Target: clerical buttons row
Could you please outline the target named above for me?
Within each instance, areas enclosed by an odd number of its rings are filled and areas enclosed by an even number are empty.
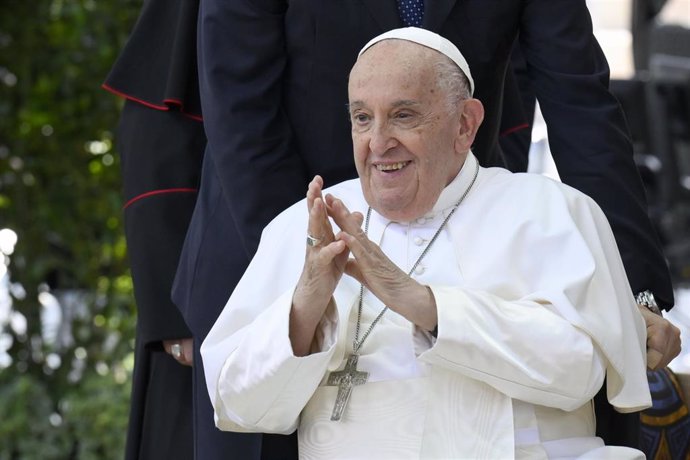
[[[428,241],[420,236],[417,236],[412,239],[413,244],[417,246],[422,246]],[[425,268],[420,264],[415,268],[414,273],[414,274],[419,275],[423,274],[425,270]]]

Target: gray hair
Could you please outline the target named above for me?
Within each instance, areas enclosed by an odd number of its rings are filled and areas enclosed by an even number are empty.
[[[440,55],[434,64],[436,72],[437,86],[442,90],[446,92],[447,96],[448,110],[455,110],[460,102],[471,97],[470,85],[467,77],[458,66],[458,65],[445,55]]]

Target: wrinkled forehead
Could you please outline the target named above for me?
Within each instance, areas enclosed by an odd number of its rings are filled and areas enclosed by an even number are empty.
[[[378,76],[385,81],[385,79],[401,73],[417,77],[430,74],[434,67],[434,63],[443,57],[441,53],[412,42],[395,39],[390,39],[376,43],[361,54],[355,63],[350,74],[350,89],[353,83],[359,86],[371,80],[371,76]]]

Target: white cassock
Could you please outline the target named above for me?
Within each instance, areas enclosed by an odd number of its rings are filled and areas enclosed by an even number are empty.
[[[432,290],[438,309],[437,339],[389,309],[360,349],[358,370],[369,372],[368,382],[353,389],[341,422],[330,421],[338,387],[325,385],[329,372],[341,369],[352,349],[360,284],[345,274],[334,294],[335,307],[330,307],[319,327],[311,355],[294,357],[288,334],[291,299],[304,263],[308,216],[305,200],[284,211],[263,231],[259,250],[200,349],[218,427],[224,430],[287,433],[298,429],[300,457],[325,459],[486,458],[573,458],[584,455],[600,458],[634,458],[635,450],[608,448],[596,437],[592,399],[606,377],[608,400],[621,412],[637,411],[651,405],[645,368],[646,327],[637,309],[608,222],[594,201],[572,188],[538,175],[512,174],[500,168],[481,169],[473,187],[412,276]],[[471,180],[477,160],[471,153],[458,176],[446,187],[432,211],[414,222],[392,222],[372,211],[368,235],[404,272],[410,269]],[[336,185],[325,191],[342,200],[350,210],[366,214],[367,208],[358,179]],[[384,305],[368,292],[364,299],[360,338]]]

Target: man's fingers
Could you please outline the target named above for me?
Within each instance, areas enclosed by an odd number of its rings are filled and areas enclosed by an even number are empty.
[[[364,235],[362,228],[363,217],[361,213],[357,212],[350,212],[343,202],[329,194],[327,194],[325,198],[325,202],[328,207],[327,209],[328,213],[333,219],[340,229],[352,235]]]
[[[343,241],[347,246],[355,259],[365,264],[365,267],[367,263],[368,263],[366,259],[371,255],[361,240],[347,232],[340,232],[337,237],[337,239]],[[364,235],[365,239],[367,237]]]
[[[307,244],[310,246],[322,246],[333,241],[333,232],[329,221],[325,204],[322,198],[319,197],[314,199],[312,207],[309,213]]]
[[[323,247],[319,252],[318,257],[320,265],[326,266],[331,263],[336,256],[340,254],[347,249],[346,244],[342,241],[336,240]]]
[[[648,367],[653,370],[665,367],[680,353],[681,349],[680,330],[668,320],[647,310],[646,308],[642,307],[640,309],[646,324],[647,331]]]
[[[681,349],[680,330],[674,325],[667,320],[665,320],[654,332],[650,334],[647,345],[649,351],[654,351],[662,355],[659,361],[656,365],[659,368],[667,366],[672,360],[680,354]]]
[[[194,360],[193,349],[193,339],[185,339],[182,341],[183,349],[183,354],[184,364],[192,366]]]
[[[310,212],[313,206],[315,198],[322,198],[321,193],[323,186],[323,179],[318,175],[313,178],[308,187],[307,196],[307,203],[308,209]]]
[[[307,230],[308,234],[314,237],[319,238],[320,227],[319,222],[318,198],[313,198],[312,203],[309,209],[309,214]]]
[[[193,362],[193,339],[189,338],[184,339],[168,340],[164,340],[163,343],[164,350],[174,358],[179,363],[183,365],[192,366]]]
[[[658,368],[665,367],[662,362],[664,355],[660,352],[651,348],[647,350],[647,367],[652,370],[657,370]]]
[[[351,214],[356,223],[357,227],[361,229],[364,220],[364,216],[361,214],[362,213],[356,212],[351,213]]]
[[[355,259],[349,259],[346,264],[344,272],[349,276],[353,278],[362,284],[366,284],[364,278],[358,264]]]

